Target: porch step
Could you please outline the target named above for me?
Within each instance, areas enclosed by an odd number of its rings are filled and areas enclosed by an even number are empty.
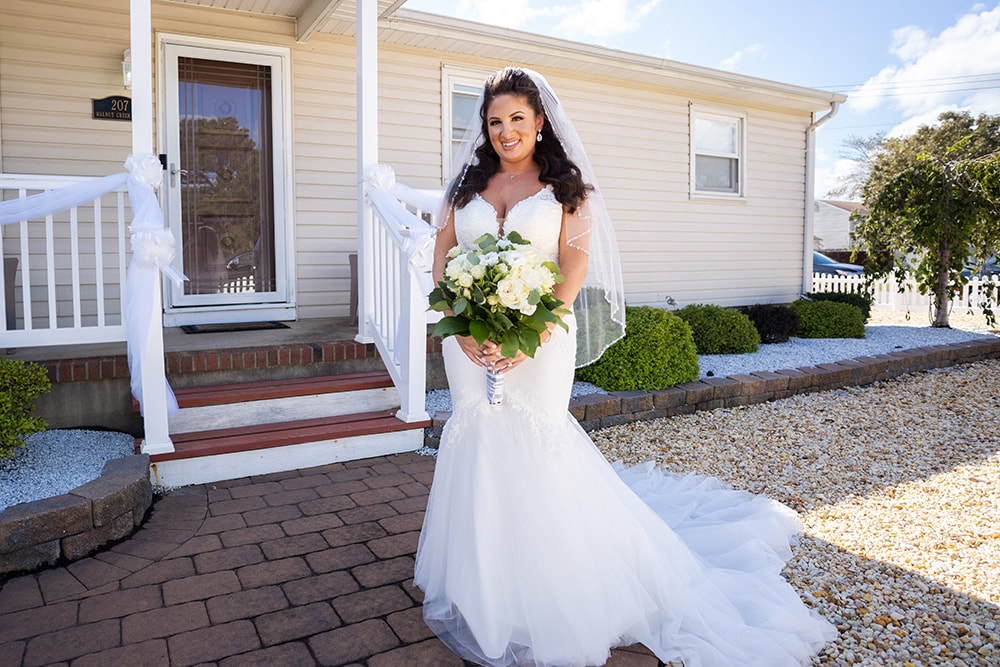
[[[211,386],[183,388],[174,391],[181,411],[169,417],[169,430],[172,435],[209,430],[252,426],[399,408],[399,395],[386,371],[373,371],[324,376]]]
[[[430,420],[406,424],[395,416],[399,406],[398,395],[387,372],[366,372],[329,376],[179,389],[175,391],[181,411],[170,419],[170,432],[175,451],[151,455],[151,481],[161,486],[174,487],[284,471],[414,450],[423,446],[423,429],[431,424]]]

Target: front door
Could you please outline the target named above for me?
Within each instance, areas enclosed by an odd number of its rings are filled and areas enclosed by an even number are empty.
[[[236,321],[257,318],[270,309],[273,314],[290,304],[286,236],[285,191],[283,93],[284,62],[279,55],[165,41],[163,45],[167,216],[177,242],[181,269],[190,280],[170,288],[167,309],[177,322]]]

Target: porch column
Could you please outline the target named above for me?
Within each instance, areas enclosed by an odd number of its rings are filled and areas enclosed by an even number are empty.
[[[358,272],[359,276],[358,297],[358,333],[356,341],[369,344],[373,339],[369,326],[370,301],[374,288],[373,266],[372,262],[373,248],[372,238],[374,221],[372,212],[365,200],[364,174],[378,162],[378,93],[377,2],[357,2],[357,61],[356,65],[357,81],[357,142],[358,152],[357,171],[358,193],[357,197],[358,219]]]
[[[150,454],[175,451],[168,430],[162,318],[162,291],[159,271],[153,271],[152,301],[148,326],[148,337],[140,364],[142,368],[142,389],[144,424],[144,437],[140,451]],[[132,155],[154,154],[153,135],[153,114],[151,0],[130,0],[130,40],[132,75]]]

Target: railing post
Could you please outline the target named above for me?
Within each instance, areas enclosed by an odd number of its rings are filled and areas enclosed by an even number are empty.
[[[402,374],[407,380],[400,389],[401,408],[397,415],[402,421],[411,422],[429,419],[426,409],[426,339],[427,330],[423,295],[414,268],[410,265],[409,258],[403,253],[402,260],[400,285],[402,306],[399,325],[401,336],[400,362]]]
[[[160,271],[153,271],[152,305],[148,325],[148,336],[141,361],[144,426],[144,439],[140,449],[144,453],[157,453],[174,451],[168,428],[166,382],[164,362],[162,293]],[[137,156],[153,153],[152,60],[151,40],[152,36],[150,0],[130,0],[130,43],[132,67],[132,155]]]
[[[358,333],[356,340],[362,343],[372,343],[372,333],[369,327],[369,316],[371,309],[371,297],[373,288],[372,242],[373,215],[366,201],[364,175],[378,162],[378,130],[377,126],[378,102],[377,70],[378,64],[377,35],[377,2],[357,2],[356,57],[357,89],[357,158],[358,192],[357,198],[358,214],[358,271],[359,275],[358,298]]]

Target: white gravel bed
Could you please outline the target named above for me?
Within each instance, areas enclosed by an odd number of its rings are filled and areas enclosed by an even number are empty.
[[[791,338],[787,343],[761,344],[757,352],[746,354],[699,355],[698,359],[701,377],[725,377],[733,374],[760,371],[769,371],[810,366],[863,356],[884,354],[905,349],[962,342],[992,335],[988,333],[954,328],[934,328],[927,326],[885,325],[866,325],[865,330],[866,336],[862,339],[819,339]]]
[[[720,477],[735,486],[778,499],[800,512],[806,529],[785,574],[801,596],[841,630],[812,663],[816,665],[1000,665],[1000,393],[1000,359],[918,373],[867,386],[800,395],[764,404],[709,411],[604,429],[591,434],[608,459],[638,462],[652,458],[669,470],[699,472]]]
[[[26,445],[17,449],[13,458],[0,461],[0,513],[8,506],[65,493],[100,476],[105,461],[134,454],[134,437],[124,433],[109,431],[58,429],[32,434],[26,438]]]
[[[735,374],[796,368],[920,347],[955,343],[994,335],[981,330],[936,328],[903,324],[871,324],[866,326],[866,337],[862,339],[813,339],[793,338],[785,343],[760,345],[757,352],[745,354],[711,355],[699,355],[700,378],[711,377],[724,377]],[[450,394],[447,389],[428,391],[426,402],[428,413],[433,416],[436,412],[449,412],[451,408]],[[572,392],[573,397],[593,393],[607,393],[602,389],[590,383],[576,382]],[[886,314],[887,318],[893,319],[893,314]]]

